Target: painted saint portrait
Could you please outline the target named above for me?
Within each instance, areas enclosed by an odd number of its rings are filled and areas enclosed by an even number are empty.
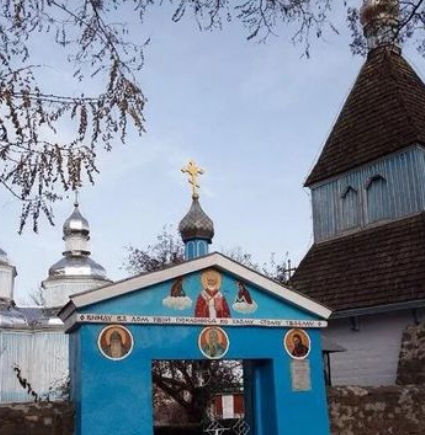
[[[221,287],[222,279],[221,275],[217,270],[209,269],[201,275],[202,290],[197,299],[195,310],[195,317],[200,318],[231,318],[230,309],[225,297],[221,291]]]
[[[192,300],[186,294],[183,287],[183,277],[179,277],[172,283],[170,291],[170,295],[162,300],[163,305],[171,309],[180,310],[189,309],[192,305]]]
[[[127,357],[131,353],[133,346],[133,338],[131,332],[125,327],[118,325],[114,325],[103,328],[99,335],[98,342],[98,346],[103,355],[112,360],[121,360]]]
[[[311,346],[310,338],[306,331],[299,329],[292,329],[285,334],[284,342],[284,346],[286,350],[291,357],[295,359],[306,359],[310,352]]]
[[[203,329],[199,336],[198,342],[199,348],[204,356],[210,359],[218,359],[224,357],[228,350],[229,346],[229,341],[228,337],[226,333],[222,328],[216,327],[208,327]]]
[[[257,304],[253,299],[249,291],[246,287],[244,283],[239,281],[237,284],[238,290],[235,300],[232,306],[235,311],[245,314],[255,312],[257,309]]]

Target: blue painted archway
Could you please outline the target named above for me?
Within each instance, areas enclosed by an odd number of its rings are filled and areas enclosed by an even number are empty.
[[[70,335],[70,345],[72,397],[76,406],[76,435],[97,435],[114,434],[153,435],[152,384],[152,360],[196,360],[213,358],[245,360],[245,390],[249,396],[250,424],[255,435],[330,435],[324,382],[321,343],[321,331],[331,313],[327,308],[221,255],[216,253],[160,271],[134,278],[71,297],[71,301],[60,313]]]

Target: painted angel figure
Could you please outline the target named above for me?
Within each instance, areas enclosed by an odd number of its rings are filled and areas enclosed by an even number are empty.
[[[238,312],[243,313],[250,313],[256,311],[257,307],[257,303],[253,300],[249,291],[246,287],[245,284],[239,281],[238,284],[238,292],[233,305],[233,309]]]
[[[178,277],[173,283],[170,290],[170,294],[168,297],[164,298],[162,302],[165,307],[172,309],[179,310],[183,310],[192,307],[192,301],[186,294],[183,288],[183,277]]]
[[[221,276],[219,272],[211,269],[203,273],[201,277],[203,288],[197,299],[195,310],[195,317],[212,318],[231,318],[229,307],[225,297],[220,290],[221,286]]]

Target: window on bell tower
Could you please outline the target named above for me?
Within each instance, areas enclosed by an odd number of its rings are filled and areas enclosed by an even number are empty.
[[[373,223],[390,218],[389,188],[387,180],[381,174],[375,174],[367,180],[365,188],[366,205],[365,209],[366,221],[367,225]]]
[[[343,231],[353,229],[359,227],[361,224],[361,205],[360,196],[357,190],[353,186],[349,185],[343,191],[341,195],[341,230]]]

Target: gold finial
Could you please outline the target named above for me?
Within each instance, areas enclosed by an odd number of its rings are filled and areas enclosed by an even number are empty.
[[[199,198],[198,190],[200,186],[199,187],[198,180],[198,176],[204,174],[204,170],[198,166],[197,165],[194,160],[190,160],[187,166],[183,167],[180,171],[189,175],[189,183],[191,184],[192,188],[192,198],[195,199]]]

